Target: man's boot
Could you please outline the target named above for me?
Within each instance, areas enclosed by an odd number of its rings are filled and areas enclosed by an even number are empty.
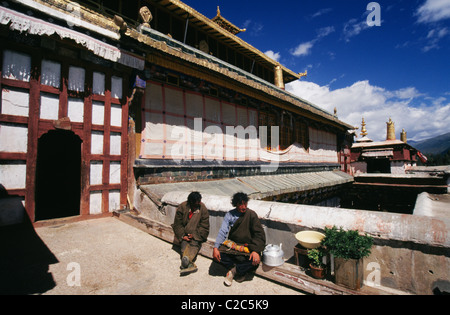
[[[182,255],[181,263],[181,267],[180,274],[185,274],[197,271],[198,270],[197,266],[193,263],[198,253],[200,248],[195,244],[195,245],[187,244],[185,249]]]
[[[181,276],[196,272],[198,270],[197,266],[193,263],[189,263],[188,267],[185,268],[180,270],[180,274]]]

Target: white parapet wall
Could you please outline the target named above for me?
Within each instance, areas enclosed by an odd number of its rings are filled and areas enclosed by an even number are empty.
[[[325,227],[337,226],[349,230],[357,230],[362,233],[366,233],[374,238],[374,244],[371,255],[364,259],[365,277],[366,285],[378,287],[416,294],[430,294],[450,291],[450,219],[446,218],[436,218],[418,215],[412,215],[323,207],[279,203],[254,200],[250,200],[248,206],[256,212],[260,218],[266,232],[267,244],[283,244],[283,250],[285,254],[285,260],[293,261],[294,248],[297,244],[295,237],[296,233],[303,230],[323,231]],[[136,195],[135,205],[143,216],[167,226],[172,225],[177,206],[186,200],[189,192],[176,191],[165,194],[161,199],[162,207],[158,207],[146,196],[142,193]],[[233,208],[230,202],[231,197],[208,195],[203,194],[202,201],[210,211],[210,227],[209,241],[214,242],[225,214]]]
[[[412,215],[349,209],[291,204],[265,201],[250,200],[248,207],[253,210],[267,223],[271,222],[288,225],[294,229],[292,233],[307,229],[322,230],[326,227],[338,226],[348,230],[356,230],[382,240],[407,242],[438,247],[450,248],[450,219],[444,218],[435,219],[431,217]],[[224,214],[233,208],[230,202],[230,197],[222,196],[203,195],[202,201],[212,213],[216,212]],[[189,192],[169,192],[161,200],[164,204],[176,206],[187,199]],[[295,240],[294,235],[290,236]]]

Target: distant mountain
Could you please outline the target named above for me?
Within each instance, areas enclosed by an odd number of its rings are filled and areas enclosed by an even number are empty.
[[[428,139],[421,141],[415,142],[417,141],[408,141],[408,145],[409,144],[420,151],[425,154],[443,154],[450,150],[450,133],[445,133],[447,134],[440,135],[433,138]]]

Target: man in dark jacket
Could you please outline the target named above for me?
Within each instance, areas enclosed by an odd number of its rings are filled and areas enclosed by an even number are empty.
[[[209,214],[207,208],[201,201],[202,197],[199,192],[193,192],[189,194],[187,201],[180,204],[176,212],[174,222],[172,227],[176,236],[180,242],[181,248],[181,267],[180,274],[183,275],[197,271],[197,267],[194,263],[197,255],[201,248],[202,243],[206,241],[209,233]]]
[[[266,240],[265,233],[258,217],[254,211],[247,208],[249,197],[244,193],[236,193],[232,199],[232,204],[235,208],[226,214],[218,234],[213,251],[213,258],[224,265],[229,269],[224,282],[229,287],[234,279],[239,282],[245,280],[246,276],[257,269],[261,259],[261,254],[264,249]]]

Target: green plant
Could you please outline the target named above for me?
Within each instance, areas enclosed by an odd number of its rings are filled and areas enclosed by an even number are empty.
[[[311,264],[314,266],[318,268],[322,268],[323,266],[322,260],[324,256],[324,252],[321,248],[315,249],[308,249],[307,253],[307,257],[312,260]]]
[[[325,246],[334,256],[338,258],[349,259],[360,259],[364,257],[368,257],[371,252],[371,248],[373,244],[373,238],[366,234],[361,236],[357,230],[353,230],[345,231],[342,227],[338,230],[334,225],[331,229],[325,227],[325,238],[321,241],[322,246]]]

